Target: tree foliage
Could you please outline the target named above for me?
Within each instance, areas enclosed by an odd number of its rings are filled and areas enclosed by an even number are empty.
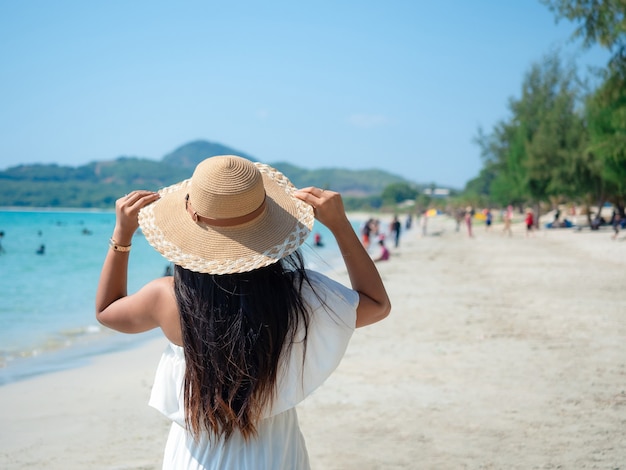
[[[481,193],[488,193],[494,202],[501,205],[540,202],[576,193],[576,189],[572,184],[573,162],[582,151],[585,138],[583,115],[579,111],[582,95],[573,65],[564,66],[556,53],[552,53],[539,62],[532,65],[524,78],[520,97],[509,101],[510,117],[497,123],[490,135],[480,131],[476,141],[480,147],[485,166],[482,174]],[[473,187],[477,188],[478,182],[473,182]]]
[[[626,62],[626,2],[622,0],[541,0],[542,3],[555,13],[557,21],[563,18],[579,23],[574,36],[583,40],[583,44],[587,47],[597,44],[608,49],[612,52],[611,66],[623,69]]]
[[[626,79],[618,74],[612,74],[588,101],[587,106],[587,116],[589,135],[589,152],[594,158],[591,162],[595,171],[602,181],[602,190],[607,193],[608,198],[623,208],[626,197]]]
[[[583,120],[578,104],[582,102],[582,89],[578,86],[575,68],[571,66],[564,67],[556,54],[547,57],[543,63],[534,65],[526,79],[524,93],[519,103],[519,115],[526,128],[526,139],[528,188],[533,201],[545,201],[551,198],[574,195],[578,189],[572,184],[572,163],[583,150],[585,136]]]
[[[603,83],[589,99],[585,110],[589,138],[588,153],[579,164],[577,170],[578,174],[588,174],[587,182],[596,188],[596,192],[606,196],[623,209],[625,200],[626,160],[626,0],[541,0],[556,16],[557,21],[565,18],[579,24],[573,36],[582,38],[584,46],[589,47],[596,44],[609,50],[612,55],[606,70],[602,72]]]
[[[413,185],[406,183],[394,183],[385,187],[382,193],[382,199],[385,204],[397,204],[409,200],[414,200],[419,193],[418,189]]]

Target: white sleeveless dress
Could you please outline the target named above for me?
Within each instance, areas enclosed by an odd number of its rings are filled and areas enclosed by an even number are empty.
[[[164,454],[163,469],[170,470],[221,469],[283,469],[296,470],[309,468],[308,456],[304,440],[299,427],[295,406],[321,385],[336,368],[343,356],[355,327],[358,293],[317,272],[307,271],[318,298],[305,283],[303,290],[305,302],[309,307],[310,318],[304,367],[302,361],[303,348],[301,342],[296,341],[281,367],[278,378],[276,398],[257,425],[258,437],[246,442],[237,431],[227,440],[211,441],[204,434],[198,442],[186,431],[182,390],[185,367],[183,348],[170,343],[164,352],[158,366],[149,404],[171,419],[172,423]]]

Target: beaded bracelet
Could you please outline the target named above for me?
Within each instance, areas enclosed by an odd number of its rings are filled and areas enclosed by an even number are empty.
[[[123,252],[129,252],[131,249],[132,244],[126,246],[120,245],[112,238],[109,241],[109,245],[114,251]]]

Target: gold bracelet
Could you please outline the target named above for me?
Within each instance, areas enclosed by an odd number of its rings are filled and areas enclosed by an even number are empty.
[[[120,245],[112,238],[109,241],[109,245],[114,251],[123,252],[129,252],[131,249],[132,244],[126,246]]]

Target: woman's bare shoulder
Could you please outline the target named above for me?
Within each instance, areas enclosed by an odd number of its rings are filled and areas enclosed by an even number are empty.
[[[174,289],[174,280],[172,276],[167,276],[154,279],[144,286],[149,295],[153,295],[157,300],[156,305],[158,305],[157,310],[155,313],[158,324],[167,338],[174,343],[179,345],[182,344],[182,336],[180,326],[180,316],[176,300]]]

